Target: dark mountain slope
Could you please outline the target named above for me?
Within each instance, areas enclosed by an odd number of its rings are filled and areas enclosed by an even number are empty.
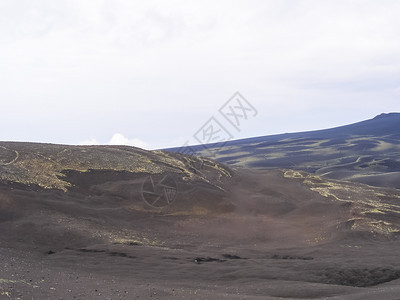
[[[268,168],[273,167],[297,169],[317,174],[329,178],[353,181],[378,186],[400,188],[400,113],[392,113],[388,114],[382,114],[372,119],[349,125],[335,128],[315,131],[259,137],[226,142],[222,147],[216,144],[202,145],[190,147],[196,154],[207,157],[211,157],[228,165],[255,168]],[[178,148],[166,150],[174,152],[183,150]]]

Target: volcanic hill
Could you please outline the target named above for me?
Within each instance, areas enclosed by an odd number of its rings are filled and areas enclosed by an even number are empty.
[[[128,146],[73,146],[30,143],[0,142],[0,297],[7,299],[193,299],[259,299],[339,297],[353,299],[389,298],[399,293],[400,261],[398,256],[400,225],[400,190],[369,186],[361,183],[331,179],[302,171],[287,168],[255,169],[228,167],[211,159],[161,151],[148,151]]]

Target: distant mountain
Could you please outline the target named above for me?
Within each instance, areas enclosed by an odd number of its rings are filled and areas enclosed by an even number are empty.
[[[190,147],[190,152],[203,156],[214,158],[220,162],[235,166],[255,168],[284,168],[301,170],[334,179],[353,181],[376,186],[400,188],[400,113],[390,113],[379,115],[372,119],[349,125],[329,129],[296,133],[290,133],[229,141],[222,146],[218,144],[199,145]],[[173,148],[166,151],[180,152],[183,148]]]

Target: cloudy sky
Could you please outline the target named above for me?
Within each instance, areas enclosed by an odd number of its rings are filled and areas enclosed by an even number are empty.
[[[29,141],[74,144],[129,144],[150,149],[196,143],[193,136],[212,116],[236,138],[327,128],[371,118],[383,112],[400,111],[400,1],[392,0],[229,0],[196,1],[186,0],[141,1],[131,0],[0,0],[0,140]],[[236,91],[240,92],[258,113],[242,122],[238,131],[218,111]]]

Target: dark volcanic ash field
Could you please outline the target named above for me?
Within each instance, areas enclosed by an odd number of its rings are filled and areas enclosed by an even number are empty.
[[[159,151],[152,152],[130,147],[116,146],[72,146],[1,142],[0,150],[0,299],[289,299],[400,299],[399,237],[400,233],[400,191],[396,189],[370,186],[359,183],[322,178],[314,174],[287,169],[256,170],[227,167],[212,160]]]

